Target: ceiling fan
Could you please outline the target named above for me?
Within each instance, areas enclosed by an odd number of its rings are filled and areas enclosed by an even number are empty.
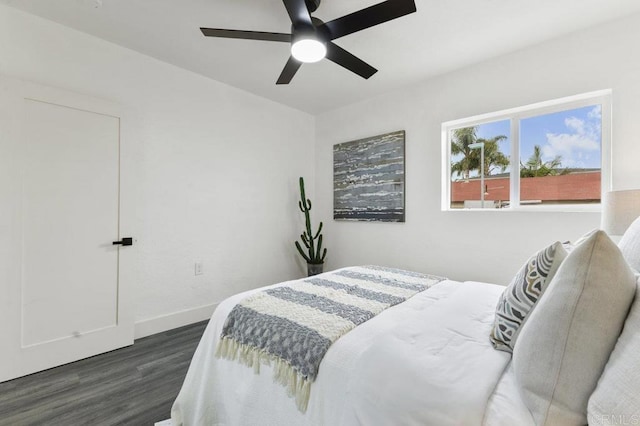
[[[282,42],[291,43],[291,55],[279,77],[276,84],[289,84],[296,73],[303,63],[317,62],[325,57],[335,63],[367,79],[377,72],[375,68],[335,44],[333,40],[394,19],[415,12],[416,8],[414,0],[388,0],[326,23],[310,15],[319,7],[321,0],[282,0],[292,23],[291,34],[283,33],[206,28],[200,28],[203,34],[208,37],[218,37]]]

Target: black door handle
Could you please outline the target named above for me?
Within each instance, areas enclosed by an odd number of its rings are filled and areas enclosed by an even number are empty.
[[[133,238],[131,237],[125,237],[121,239],[123,240],[117,241],[115,241],[111,244],[116,245],[129,246],[133,245]]]

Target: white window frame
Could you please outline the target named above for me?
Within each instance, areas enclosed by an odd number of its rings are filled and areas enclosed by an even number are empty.
[[[519,128],[520,120],[536,116],[549,114],[562,111],[600,104],[602,109],[601,158],[601,194],[611,190],[611,152],[612,130],[611,122],[612,116],[611,101],[612,91],[607,89],[533,104],[529,105],[442,123],[442,186],[441,211],[553,211],[572,212],[588,212],[601,211],[601,203],[581,204],[558,204],[542,206],[520,205],[520,167],[511,167],[510,176],[510,207],[501,209],[485,209],[475,208],[451,209],[451,156],[450,137],[452,131],[460,128],[471,127],[498,121],[510,120],[510,134],[511,148],[510,161],[513,165],[516,158],[519,165],[520,151],[520,133]]]

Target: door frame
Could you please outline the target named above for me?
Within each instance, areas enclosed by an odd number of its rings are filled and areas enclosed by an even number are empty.
[[[117,325],[101,333],[91,332],[74,339],[63,339],[47,343],[47,357],[43,359],[39,345],[22,347],[22,229],[22,191],[24,155],[22,128],[24,124],[24,100],[29,99],[119,118],[119,216],[118,221],[119,235],[113,235],[114,241],[124,236],[133,236],[135,215],[136,185],[133,150],[129,143],[125,108],[117,103],[65,90],[7,77],[0,75],[0,153],[7,157],[4,161],[0,159],[0,166],[9,166],[5,174],[0,171],[0,181],[10,178],[9,182],[0,185],[0,201],[8,207],[5,211],[0,210],[0,224],[7,217],[9,225],[6,239],[2,235],[3,231],[0,227],[0,241],[7,241],[7,246],[0,242],[0,338],[7,350],[0,354],[0,382],[8,380],[133,344],[134,320],[132,305],[132,286],[136,279],[137,251],[135,246],[118,248],[118,292]]]

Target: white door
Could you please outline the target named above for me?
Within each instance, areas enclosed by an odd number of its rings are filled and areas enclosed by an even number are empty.
[[[120,115],[117,107],[106,102],[71,93],[3,78],[0,82],[5,97],[2,101],[0,131],[2,139],[0,164],[12,168],[10,194],[0,194],[3,204],[13,210],[9,240],[13,241],[13,251],[3,260],[9,272],[1,287],[0,333],[5,347],[0,352],[0,382],[125,346],[133,343],[133,325],[125,299],[125,281],[120,273],[120,261],[132,248],[112,244],[120,238]]]

